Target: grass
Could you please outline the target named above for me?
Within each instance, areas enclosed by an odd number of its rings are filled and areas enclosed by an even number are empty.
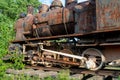
[[[78,79],[74,79],[70,77],[70,75],[69,70],[62,70],[64,71],[60,71],[57,76],[49,76],[45,78],[41,79],[37,76],[31,76],[20,74],[16,75],[10,74],[5,74],[2,76],[0,76],[0,80],[4,80],[2,79],[7,80],[76,80]]]
[[[35,76],[32,77],[27,75],[26,76],[24,75],[16,75],[8,74],[4,74],[4,76],[0,77],[0,80],[4,80],[2,79],[7,80],[40,80],[40,78]]]

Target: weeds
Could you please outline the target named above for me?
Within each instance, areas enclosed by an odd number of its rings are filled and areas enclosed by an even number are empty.
[[[22,74],[18,75],[6,74],[2,77],[0,77],[0,80],[4,80],[2,79],[7,80],[40,80],[40,78],[36,76],[31,77],[31,76],[26,75],[26,76]]]
[[[13,53],[11,58],[10,59],[14,64],[13,63],[13,68],[16,69],[24,69],[25,65],[23,62],[24,57],[23,54],[21,54],[16,51],[14,52],[16,53]]]
[[[120,76],[119,75],[118,80],[120,80]]]
[[[2,79],[7,80],[76,80],[78,79],[74,79],[70,77],[70,75],[69,70],[62,70],[64,71],[60,71],[58,74],[58,76],[53,76],[55,77],[50,76],[43,79],[40,79],[39,76],[32,76],[21,74],[16,75],[10,74],[4,74],[4,76],[0,77],[0,80],[4,80]]]

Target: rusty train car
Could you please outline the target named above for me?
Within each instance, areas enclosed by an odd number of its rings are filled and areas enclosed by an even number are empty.
[[[16,46],[25,56],[25,57],[24,61],[29,64],[34,65],[43,65],[47,67],[50,67],[58,65],[64,68],[69,68],[75,66],[87,68],[87,69],[96,71],[107,66],[118,67],[120,67],[120,18],[119,20],[120,15],[119,13],[120,1],[118,0],[112,1],[114,0],[89,0],[78,4],[76,0],[66,0],[66,3],[64,8],[59,0],[54,0],[49,8],[46,4],[45,6],[45,4],[40,7],[40,9],[39,13],[35,15],[32,24],[27,25],[27,23],[26,22],[24,28],[26,29],[20,33],[21,32],[17,33],[20,34],[26,38],[17,37],[17,40],[11,41],[12,45],[10,47],[11,51],[15,49]]]

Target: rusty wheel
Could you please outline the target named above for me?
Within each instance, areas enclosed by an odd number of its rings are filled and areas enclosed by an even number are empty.
[[[27,50],[27,58],[30,64],[30,65],[35,66],[37,66],[37,62],[39,61],[39,54],[33,50],[29,50],[28,52]]]
[[[31,65],[33,66],[37,66],[38,63],[36,62],[39,62],[39,55],[35,54],[33,54],[31,61]]]
[[[54,55],[52,53],[48,52],[43,52],[43,53],[42,57],[48,59],[54,59]],[[45,68],[46,67],[52,67],[53,65],[53,63],[47,60],[48,61],[44,60],[43,60]]]
[[[59,59],[67,62],[71,62],[72,61],[73,63],[73,58],[65,57],[67,56],[61,56],[60,54]],[[71,50],[67,49],[64,49],[59,52],[61,52],[71,54],[73,54]],[[67,69],[71,67],[71,65],[67,64],[60,64],[61,67],[66,69],[67,67]]]
[[[45,60],[44,66],[47,67],[52,67],[53,66],[52,62],[46,61]],[[46,55],[45,58],[53,59],[52,55]]]
[[[85,61],[85,65],[87,69],[95,71],[101,69],[102,68],[105,61],[105,59],[104,55],[101,53],[102,52],[97,49],[93,48],[89,48],[85,50],[82,55],[84,57],[88,60]]]

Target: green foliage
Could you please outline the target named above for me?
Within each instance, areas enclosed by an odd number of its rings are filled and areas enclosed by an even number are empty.
[[[12,23],[11,25],[12,21],[10,20],[9,22],[6,18],[7,23],[5,22],[1,22],[0,25],[1,26],[0,29],[0,45],[1,43],[0,48],[0,54],[1,52],[0,57],[4,56],[2,55],[7,53],[7,51],[9,43],[9,41],[13,38],[12,35],[14,35],[13,28],[12,27]],[[11,35],[11,36],[10,37],[10,35]]]
[[[6,69],[11,67],[13,66],[9,63],[4,63],[0,58],[0,77],[4,76]],[[0,80],[1,80],[1,79],[0,78]]]
[[[13,40],[14,38],[13,36],[15,35],[14,32],[13,26],[15,21],[16,21],[16,20],[18,16],[21,12],[26,12],[26,8],[27,10],[26,6],[29,4],[31,4],[36,7],[40,4],[39,0],[0,0],[0,51],[1,55],[0,53],[0,58],[9,51],[7,51],[7,50],[9,43],[9,41]]]
[[[12,67],[12,64],[8,63],[4,63],[1,58],[8,53],[8,46],[10,41],[14,39],[15,33],[13,27],[14,23],[18,17],[18,15],[22,12],[26,12],[26,7],[28,4],[32,4],[35,8],[36,7],[40,4],[39,0],[0,0],[0,77],[2,76],[3,77],[4,74],[5,74],[5,70],[8,68]],[[13,64],[13,67],[19,68],[23,68],[24,66],[25,65],[21,63],[20,58],[23,56],[15,54],[16,58],[16,60],[14,56],[13,59],[15,60],[15,64]],[[1,79],[3,80],[3,78],[2,78],[1,78],[0,79],[1,80]],[[12,78],[11,80],[13,80]],[[21,67],[18,67],[19,66]]]
[[[120,76],[119,75],[118,80],[120,80]]]
[[[5,74],[4,76],[0,77],[0,80],[3,80],[4,77],[4,80],[80,80],[78,79],[74,79],[70,77],[70,75],[69,70],[62,70],[64,71],[59,71],[61,72],[57,75],[59,76],[53,76],[55,77],[51,76],[44,78],[40,79],[40,77],[38,76],[32,76],[21,74],[16,75],[10,74]]]
[[[7,68],[11,67],[11,64],[7,63],[4,63],[1,58],[8,52],[8,46],[9,42],[12,38],[13,37],[9,35],[12,35],[14,33],[12,27],[11,23],[14,22],[8,18],[7,17],[7,16],[2,15],[4,14],[0,14],[0,76],[4,75],[5,72]],[[7,22],[7,23],[6,24],[6,22]]]
[[[61,71],[58,75],[58,79],[63,80],[70,80],[70,78],[69,75],[70,77],[69,71],[70,70],[67,70],[63,71],[65,70]]]
[[[18,51],[16,51],[16,52],[12,54],[12,56],[10,60],[13,62],[14,62],[13,67],[15,69],[22,69],[26,66],[25,65],[23,62],[24,57],[23,54],[18,53]]]
[[[62,70],[64,71],[60,71],[60,73],[58,75],[56,80],[76,80],[78,79],[74,79],[70,77],[70,73],[69,70]]]
[[[0,0],[0,13],[1,13],[10,18],[15,20],[19,14],[19,13],[24,12],[26,12],[26,6],[30,4],[34,6],[35,7],[39,7],[37,6],[41,4],[40,3],[39,0]]]
[[[2,77],[0,77],[0,80],[4,80],[2,79],[7,80],[40,80],[40,78],[35,76],[32,77],[27,75],[26,76],[22,74],[17,75],[7,74],[6,74]]]
[[[77,80],[79,79],[75,79],[70,77],[70,73],[69,70],[64,70],[60,71],[58,75],[55,77],[51,77],[51,76],[44,79],[45,80]]]

